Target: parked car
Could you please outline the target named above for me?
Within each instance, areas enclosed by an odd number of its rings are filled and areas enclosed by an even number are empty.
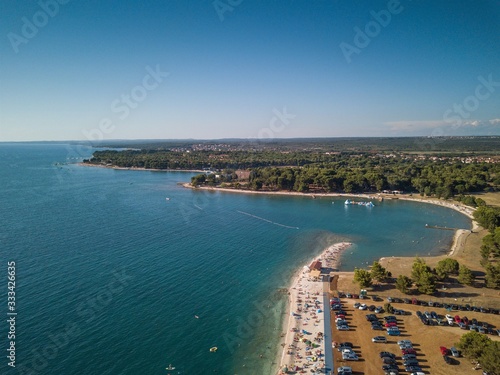
[[[400,334],[400,331],[397,329],[393,330],[388,330],[387,333],[389,336],[400,336],[401,332]]]
[[[416,355],[414,354],[407,354],[402,356],[403,361],[411,359],[416,359]]]
[[[343,342],[338,345],[342,346],[351,347],[352,349],[353,345],[351,342]]]
[[[384,336],[377,336],[372,338],[372,342],[377,343],[385,343],[387,342],[387,338]]]
[[[396,343],[399,345],[405,344],[409,344],[412,345],[412,342],[409,340],[400,340]]]
[[[405,371],[410,372],[420,372],[422,371],[421,367],[417,366],[406,366],[405,369]]]
[[[385,351],[383,351],[379,353],[380,357],[380,358],[387,357],[395,359],[396,357],[396,355],[392,353]]]
[[[361,304],[359,302],[355,302],[357,303],[354,303],[354,308],[357,309],[359,308]]]
[[[411,354],[415,354],[416,356],[416,350],[414,349],[403,349],[402,352],[403,355]]]
[[[382,363],[385,364],[396,364],[396,360],[392,358],[387,357],[383,357],[382,359]]]
[[[450,351],[453,357],[459,357],[460,355],[459,351],[454,347],[452,347],[451,346]]]
[[[360,310],[365,310],[367,309],[367,305],[363,303],[364,304],[362,304],[357,308]]]
[[[409,366],[419,366],[419,364],[418,360],[414,359],[409,359],[411,360],[404,361],[403,365],[406,367]]]
[[[348,325],[339,325],[338,327],[337,325],[337,330],[342,331],[349,331],[350,329]]]
[[[354,353],[345,353],[341,355],[343,360],[353,361],[357,361],[359,360],[358,356]]]
[[[374,312],[377,313],[383,313],[384,309],[380,306],[379,306],[375,308]]]
[[[385,371],[391,371],[396,370],[400,371],[399,370],[397,365],[383,365],[382,368]]]
[[[444,355],[443,358],[447,364],[451,364],[452,363],[452,359],[447,355]]]
[[[439,348],[442,355],[447,355],[449,352],[448,348],[444,347],[445,346],[440,346],[440,348]]]
[[[352,373],[352,368],[348,366],[340,366],[337,371],[339,375],[351,375]]]

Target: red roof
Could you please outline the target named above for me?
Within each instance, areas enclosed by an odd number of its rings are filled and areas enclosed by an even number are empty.
[[[316,260],[312,262],[309,268],[311,269],[309,270],[317,270],[321,271],[322,265],[321,261],[317,260]]]

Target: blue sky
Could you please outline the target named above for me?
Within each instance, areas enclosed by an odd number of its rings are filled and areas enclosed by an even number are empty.
[[[94,1],[41,0],[41,1],[0,1],[0,141],[51,140],[186,138],[208,139],[237,137],[248,138],[329,137],[343,136],[482,135],[500,135],[500,2],[492,1],[349,1],[265,0]]]

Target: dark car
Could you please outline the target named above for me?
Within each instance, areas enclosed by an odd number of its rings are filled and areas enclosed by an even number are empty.
[[[418,360],[414,359],[409,359],[411,360],[404,361],[404,363],[403,363],[405,367],[412,366],[418,366],[419,364]]]
[[[382,360],[383,364],[387,364],[389,365],[393,364],[396,365],[396,360],[392,358],[387,357],[383,357]]]
[[[399,370],[397,365],[383,365],[382,368],[385,371],[395,370]]]
[[[412,359],[416,359],[416,355],[414,354],[406,354],[402,356],[403,361]]]
[[[347,342],[342,342],[338,345],[341,346],[347,346],[348,348],[352,348],[353,344],[352,346],[352,342],[345,341]]]
[[[452,362],[451,356],[450,358],[448,355],[444,355],[443,358],[447,364],[451,364]]]
[[[390,358],[395,359],[396,357],[396,355],[392,353],[385,351],[383,351],[379,353],[380,357],[381,358],[387,357]]]
[[[404,298],[403,301],[405,304],[410,304],[411,302],[411,300],[407,298]]]

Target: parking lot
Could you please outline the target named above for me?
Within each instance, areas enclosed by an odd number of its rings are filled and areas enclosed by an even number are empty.
[[[359,360],[343,360],[340,352],[334,347],[334,361],[336,369],[341,366],[351,366],[354,374],[367,374],[371,375],[384,374],[383,365],[379,352],[384,351],[394,353],[400,373],[408,374],[405,370],[401,356],[402,352],[397,342],[401,340],[410,340],[415,350],[417,361],[425,374],[447,375],[451,374],[480,375],[481,370],[474,370],[470,361],[462,357],[452,357],[452,364],[447,364],[443,358],[440,347],[445,347],[449,349],[460,339],[461,335],[470,331],[461,329],[456,325],[424,325],[421,320],[417,317],[416,312],[433,311],[444,318],[445,314],[467,316],[469,320],[475,319],[481,322],[486,322],[496,328],[500,328],[500,315],[488,314],[471,311],[454,311],[450,312],[442,308],[429,307],[410,304],[397,303],[393,304],[393,308],[405,310],[409,315],[396,315],[400,336],[389,336],[385,330],[372,330],[372,325],[366,318],[366,314],[375,314],[371,311],[355,309],[354,303],[364,303],[368,305],[383,306],[387,301],[376,302],[364,300],[341,298],[343,309],[347,314],[344,319],[349,327],[348,331],[337,330],[334,323],[332,326],[332,333],[333,341],[337,343],[348,342],[353,343],[353,349]],[[371,341],[374,336],[384,336],[388,339],[386,343],[376,343]],[[384,317],[395,314],[380,313],[376,315],[381,324],[385,325]],[[487,335],[494,340],[500,340],[500,335]],[[335,322],[335,316],[332,310],[332,321]]]

